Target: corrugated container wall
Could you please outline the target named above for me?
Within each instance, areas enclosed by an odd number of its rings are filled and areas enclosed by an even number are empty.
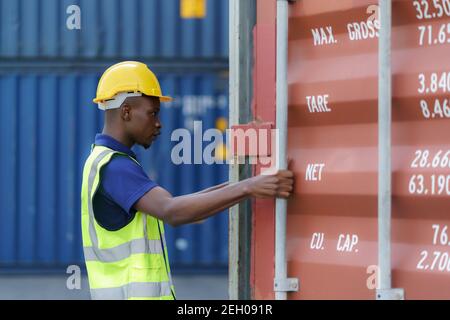
[[[180,14],[180,0],[16,0],[0,0],[0,58],[14,60],[18,58],[24,59],[47,58],[55,59],[128,58],[147,58],[219,59],[226,60],[228,56],[228,1],[206,0],[207,13],[204,19],[181,19]],[[80,30],[70,30],[66,24],[73,12],[69,7],[76,4],[80,9]]]
[[[228,176],[226,165],[174,165],[171,160],[171,149],[178,142],[170,140],[172,131],[179,128],[187,128],[193,134],[194,120],[202,120],[203,130],[214,128],[218,119],[225,123],[228,116],[228,1],[206,0],[206,16],[202,19],[180,19],[180,0],[0,0],[0,156],[0,271],[59,269],[73,263],[83,265],[80,223],[80,205],[81,171],[96,133],[102,129],[102,114],[92,102],[99,77],[108,65],[125,60],[138,60],[147,63],[158,76],[164,93],[175,97],[175,101],[169,105],[163,103],[160,115],[163,123],[162,134],[149,150],[135,149],[147,174],[174,195],[190,193],[226,181]],[[167,227],[167,239],[171,264],[174,271],[226,271],[228,257],[228,217],[223,213],[202,223],[176,228]],[[81,29],[69,30],[66,25],[71,5],[80,7]]]
[[[352,1],[302,0],[289,5],[288,66],[288,155],[293,161],[291,169],[296,173],[295,193],[288,202],[286,251],[288,276],[299,280],[300,290],[288,294],[288,299],[375,299],[379,276],[378,199],[378,66],[379,7],[377,1],[368,0]],[[450,299],[450,294],[450,141],[447,135],[450,128],[450,1],[424,1],[394,0],[392,4],[392,222],[391,238],[392,288],[404,289],[404,299]],[[276,0],[258,2],[255,86],[255,116],[265,122],[275,121],[275,60]],[[252,289],[254,298],[273,299],[274,259],[274,209],[270,202],[257,200],[255,206],[253,237]]]

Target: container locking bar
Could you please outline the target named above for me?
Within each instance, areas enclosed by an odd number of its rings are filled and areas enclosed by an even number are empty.
[[[289,17],[287,0],[277,0],[276,39],[277,50],[276,53],[276,121],[277,135],[275,160],[277,169],[287,169],[287,139],[288,117],[288,83],[287,79],[288,51],[288,21]],[[287,300],[287,291],[298,291],[298,279],[288,278],[287,273],[286,244],[287,199],[277,198],[275,202],[275,268],[274,291],[276,300]]]
[[[377,300],[391,299],[404,299],[404,289],[392,289],[391,272],[391,201],[392,197],[391,182],[392,178],[391,165],[391,133],[392,85],[391,62],[391,41],[392,19],[392,4],[391,0],[380,0],[380,22],[378,79],[379,83],[378,88],[378,147],[379,151],[378,190],[378,263],[379,267],[378,282],[376,297]]]

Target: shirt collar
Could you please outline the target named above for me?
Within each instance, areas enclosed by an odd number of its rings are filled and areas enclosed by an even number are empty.
[[[108,135],[104,134],[98,134],[95,136],[95,140],[94,144],[97,145],[106,147],[116,151],[124,153],[136,159],[136,156],[134,152],[128,147],[123,144],[112,137]]]

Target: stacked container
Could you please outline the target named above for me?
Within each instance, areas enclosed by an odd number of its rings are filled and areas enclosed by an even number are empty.
[[[174,103],[163,104],[160,115],[163,125],[162,134],[150,150],[145,151],[138,146],[135,150],[148,175],[175,196],[190,193],[223,182],[228,178],[226,165],[186,164],[176,165],[171,162],[171,150],[178,141],[170,141],[174,129],[185,128],[193,133],[194,121],[202,121],[203,130],[215,127],[217,120],[228,116],[228,5],[226,1],[207,0],[207,13],[204,19],[181,19],[178,0],[87,0],[83,1],[37,0],[16,1],[0,0],[0,103],[3,112],[0,118],[1,171],[0,188],[0,271],[60,269],[72,264],[83,266],[80,220],[80,197],[82,168],[95,136],[102,128],[102,114],[92,102],[99,77],[108,66],[120,61],[129,60],[144,61],[157,74],[164,93],[175,97]],[[227,231],[228,219],[225,212],[203,223],[175,228],[167,227],[169,255],[174,271],[218,271],[226,269],[228,252]],[[72,29],[79,11],[81,29]]]

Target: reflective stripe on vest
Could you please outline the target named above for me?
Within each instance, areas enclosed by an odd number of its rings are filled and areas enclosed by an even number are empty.
[[[84,247],[84,253],[86,261],[95,261],[112,262],[116,262],[124,259],[130,256],[131,254],[152,253],[162,254],[163,252],[161,247],[160,240],[152,240],[143,238],[141,239],[136,239],[113,248],[105,249],[99,249],[92,246],[90,247]]]
[[[121,287],[111,288],[91,289],[91,295],[92,299],[117,300],[123,300],[129,297],[140,298],[156,297],[165,296],[171,296],[171,288],[169,282],[149,282],[145,283],[130,283]]]
[[[122,231],[108,231],[95,224],[92,200],[95,192],[94,185],[102,166],[109,162],[114,153],[123,154],[104,147],[97,147],[101,150],[93,148],[91,155],[86,162],[86,166],[91,165],[83,170],[82,211],[84,251],[90,286],[92,299],[128,299],[132,298],[141,299],[172,299],[173,284],[169,266],[160,267],[161,261],[164,261],[162,244],[166,248],[164,233],[153,232],[149,238],[147,217],[151,226],[158,226],[160,222],[155,218],[139,212],[136,213],[134,218],[128,225],[130,229],[117,238],[117,233]],[[100,248],[99,241],[99,235],[102,241],[110,245],[107,240],[115,236],[116,242],[127,241],[108,248]],[[87,201],[83,203],[83,197],[87,197]],[[101,181],[97,180],[97,187]],[[86,246],[87,240],[91,244]],[[95,228],[99,228],[99,234]],[[155,278],[160,280],[155,282]]]

